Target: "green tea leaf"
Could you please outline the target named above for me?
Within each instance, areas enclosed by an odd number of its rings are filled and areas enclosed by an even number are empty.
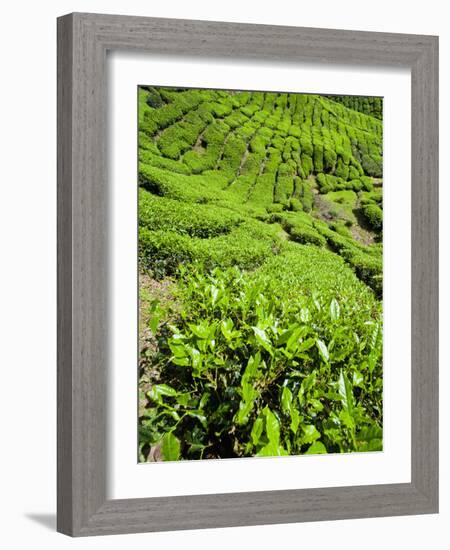
[[[290,428],[295,435],[297,433],[300,422],[300,414],[298,410],[294,408],[292,408],[290,412],[291,418]]]
[[[257,454],[256,456],[264,456],[268,457],[277,456],[286,456],[288,453],[281,445],[270,442],[262,448]]]
[[[309,406],[314,410],[319,412],[323,410],[324,407],[322,403],[319,399],[311,398],[309,401]]]
[[[272,355],[273,355],[273,350],[270,339],[269,338],[264,330],[254,326],[252,328],[254,332],[256,340],[262,347]]]
[[[379,426],[373,425],[372,426],[363,428],[357,433],[356,437],[357,443],[357,447],[359,451],[382,451],[382,430]]]
[[[316,378],[317,374],[314,370],[307,377],[306,376],[302,382],[301,387],[304,393],[306,393],[310,391],[314,386],[316,382]]]
[[[382,451],[383,449],[383,444],[382,439],[375,439],[377,438],[370,440],[368,447],[368,451],[374,452],[375,451]]]
[[[300,327],[293,331],[286,344],[286,349],[290,351],[291,351],[296,348],[297,348],[299,341],[300,336],[304,330],[304,327]]]
[[[310,310],[308,308],[304,307],[300,310],[300,318],[303,323],[309,323],[311,318]]]
[[[234,330],[233,332],[234,325],[232,319],[227,319],[221,320],[221,329],[222,333],[226,339],[226,340],[230,340],[232,339],[234,335]]]
[[[353,415],[345,408],[340,411],[339,416],[340,421],[341,420],[342,424],[349,428],[352,432],[355,428],[355,421]]]
[[[250,414],[253,408],[253,400],[245,400],[240,402],[238,411],[236,417],[236,421],[238,425],[245,425],[248,421],[249,414]]]
[[[252,428],[251,433],[251,437],[253,445],[255,446],[258,444],[263,431],[264,423],[262,418],[258,417],[255,421]]]
[[[173,397],[177,396],[178,392],[173,388],[166,384],[160,384],[158,385],[154,385],[148,393],[148,396],[155,401],[160,401],[162,396],[168,396]]]
[[[280,346],[284,344],[291,338],[292,334],[294,334],[297,329],[297,325],[294,325],[294,326],[287,329],[282,332],[279,336],[277,340],[277,346]]]
[[[242,386],[242,395],[245,401],[249,402],[254,400],[257,394],[252,385],[248,383],[244,383]]]
[[[277,418],[273,412],[267,407],[264,410],[266,422],[266,433],[270,443],[274,445],[278,446],[279,442],[280,432],[280,427],[279,422]]]
[[[354,371],[353,374],[353,385],[356,386],[360,386],[362,385],[364,381],[364,377],[363,376],[360,372],[356,371]]]
[[[344,409],[351,415],[353,414],[354,404],[354,399],[352,387],[351,383],[348,379],[343,369],[341,369],[339,379],[338,386],[339,394],[341,398]]]
[[[212,304],[214,305],[217,301],[219,294],[219,289],[213,285],[211,287],[211,292]]]
[[[183,343],[179,343],[173,340],[173,339],[168,342],[171,351],[174,356],[178,358],[183,358],[188,356],[188,353],[186,347]]]
[[[158,329],[159,324],[161,317],[161,315],[154,314],[150,317],[149,322],[149,326],[153,334],[156,334]]]
[[[191,358],[192,366],[197,375],[198,375],[202,365],[202,356],[199,350],[198,350],[194,348],[190,348],[189,351]]]
[[[282,392],[281,399],[281,403],[282,411],[287,414],[289,413],[291,409],[291,405],[293,400],[293,396],[291,390],[286,386],[284,386]]]
[[[180,442],[177,438],[172,432],[167,432],[164,436],[162,440],[162,454],[165,461],[174,461],[179,460],[180,456]]]
[[[190,394],[188,393],[182,393],[184,394],[179,394],[177,397],[177,403],[184,407],[185,407],[188,405],[190,398]]]
[[[202,396],[199,403],[198,407],[199,409],[203,409],[206,405],[209,400],[211,395],[209,392],[205,392]]]
[[[188,357],[184,357],[178,358],[179,357],[174,357],[173,359],[172,357],[172,362],[177,365],[182,366],[186,366],[190,365],[190,361]]]
[[[325,445],[321,442],[320,441],[316,441],[309,447],[305,454],[327,454],[327,451]]]
[[[206,324],[200,324],[196,325],[192,324],[189,324],[189,327],[194,334],[199,338],[202,339],[206,339],[209,337],[210,333],[211,327]]]
[[[243,376],[243,380],[250,380],[256,377],[258,373],[258,369],[260,364],[261,359],[261,355],[259,351],[253,356],[250,356],[248,360],[246,368]]]
[[[340,314],[340,307],[338,302],[333,298],[330,304],[330,316],[333,321],[335,321],[339,318]]]
[[[297,351],[298,352],[303,352],[309,349],[314,346],[315,342],[315,339],[313,338],[309,338],[305,340],[298,346]]]
[[[329,362],[329,353],[328,349],[326,345],[322,340],[318,339],[316,341],[316,345],[318,349],[320,355],[324,362],[327,363]]]
[[[303,434],[302,441],[305,443],[311,443],[320,438],[321,436],[320,432],[318,431],[314,425],[304,425],[302,426]]]

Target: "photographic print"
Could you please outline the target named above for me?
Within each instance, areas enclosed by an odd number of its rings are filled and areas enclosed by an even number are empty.
[[[138,88],[139,367],[139,462],[148,462],[382,451],[383,433],[382,294],[383,282],[383,99],[371,97],[274,92],[175,88],[143,85]]]

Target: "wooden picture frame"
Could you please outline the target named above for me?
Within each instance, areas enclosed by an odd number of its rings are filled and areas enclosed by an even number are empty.
[[[252,525],[430,513],[438,512],[438,37],[290,27],[75,13],[58,18],[58,491],[57,530],[73,536]],[[106,169],[106,52],[112,50],[133,50],[146,53],[255,59],[394,66],[411,68],[412,116],[411,144],[412,150],[412,310],[411,483],[116,500],[107,500],[106,445],[107,422],[105,390],[108,359],[108,280],[107,265],[108,243],[108,187]]]

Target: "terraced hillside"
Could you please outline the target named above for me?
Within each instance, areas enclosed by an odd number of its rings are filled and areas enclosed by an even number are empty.
[[[140,457],[141,461],[380,450],[382,431],[382,344],[381,309],[382,275],[382,107],[380,98],[351,98],[334,96],[141,87],[139,91],[139,251],[140,277]]]

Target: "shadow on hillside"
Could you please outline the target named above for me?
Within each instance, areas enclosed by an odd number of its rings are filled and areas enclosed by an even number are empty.
[[[374,232],[372,228],[365,217],[361,208],[356,208],[351,210],[356,217],[357,222],[361,229],[368,233],[375,243],[382,242],[382,236]]]

